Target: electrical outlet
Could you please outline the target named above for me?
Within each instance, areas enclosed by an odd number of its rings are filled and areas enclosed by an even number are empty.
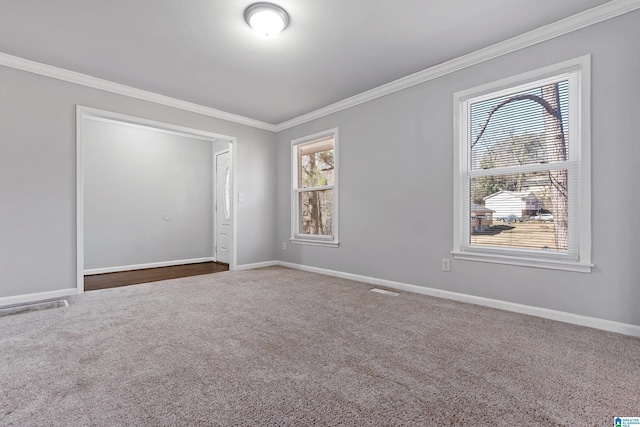
[[[442,271],[449,272],[450,272],[450,259],[444,258],[446,259],[442,259],[442,267],[441,265]]]
[[[283,242],[282,245],[282,249],[285,250],[286,250],[286,242]]]

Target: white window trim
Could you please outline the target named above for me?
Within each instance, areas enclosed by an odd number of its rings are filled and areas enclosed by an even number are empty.
[[[338,203],[339,199],[338,195],[339,189],[339,155],[338,128],[334,128],[292,140],[291,145],[291,163],[292,167],[291,174],[292,179],[291,186],[291,232],[290,243],[330,247],[339,247],[338,231],[339,232],[338,222],[339,208]],[[324,138],[332,136],[334,140],[334,178],[332,207],[333,205],[332,224],[333,236],[307,235],[298,233],[299,214],[298,209],[298,190],[297,186],[298,174],[298,165],[297,146],[303,144]]]
[[[459,92],[454,93],[454,224],[453,255],[454,259],[579,272],[590,273],[593,266],[591,262],[591,159],[590,112],[590,54],[577,58]],[[465,196],[465,186],[469,181],[462,176],[468,175],[467,154],[466,101],[487,94],[494,96],[501,90],[511,90],[515,87],[576,71],[577,103],[571,105],[571,125],[578,135],[572,133],[572,140],[577,143],[574,148],[578,154],[577,167],[578,168],[579,198],[578,212],[569,213],[579,223],[579,229],[571,232],[570,237],[579,250],[576,258],[565,254],[551,253],[547,254],[538,252],[508,248],[485,247],[471,246],[465,242],[469,235],[468,200],[463,200]]]

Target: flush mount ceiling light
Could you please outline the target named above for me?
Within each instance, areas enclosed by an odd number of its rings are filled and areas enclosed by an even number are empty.
[[[246,9],[244,14],[245,20],[258,34],[265,36],[274,36],[281,32],[289,24],[289,17],[286,11],[280,7],[271,3],[262,2],[253,4]]]

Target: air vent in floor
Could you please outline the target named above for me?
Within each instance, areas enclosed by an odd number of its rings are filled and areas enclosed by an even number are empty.
[[[400,294],[398,293],[386,290],[375,288],[374,288],[370,291],[386,295],[393,296],[397,296]]]
[[[0,308],[0,317],[20,314],[28,312],[46,310],[50,309],[57,308],[69,307],[68,301],[65,299],[61,300],[49,301],[44,302],[27,304],[8,307]]]

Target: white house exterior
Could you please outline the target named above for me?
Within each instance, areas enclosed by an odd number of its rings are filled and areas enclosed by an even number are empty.
[[[485,207],[494,211],[493,218],[498,219],[506,218],[512,215],[518,218],[530,215],[535,215],[540,211],[542,203],[540,199],[534,192],[528,191],[522,192],[506,191],[502,190],[484,198]]]

